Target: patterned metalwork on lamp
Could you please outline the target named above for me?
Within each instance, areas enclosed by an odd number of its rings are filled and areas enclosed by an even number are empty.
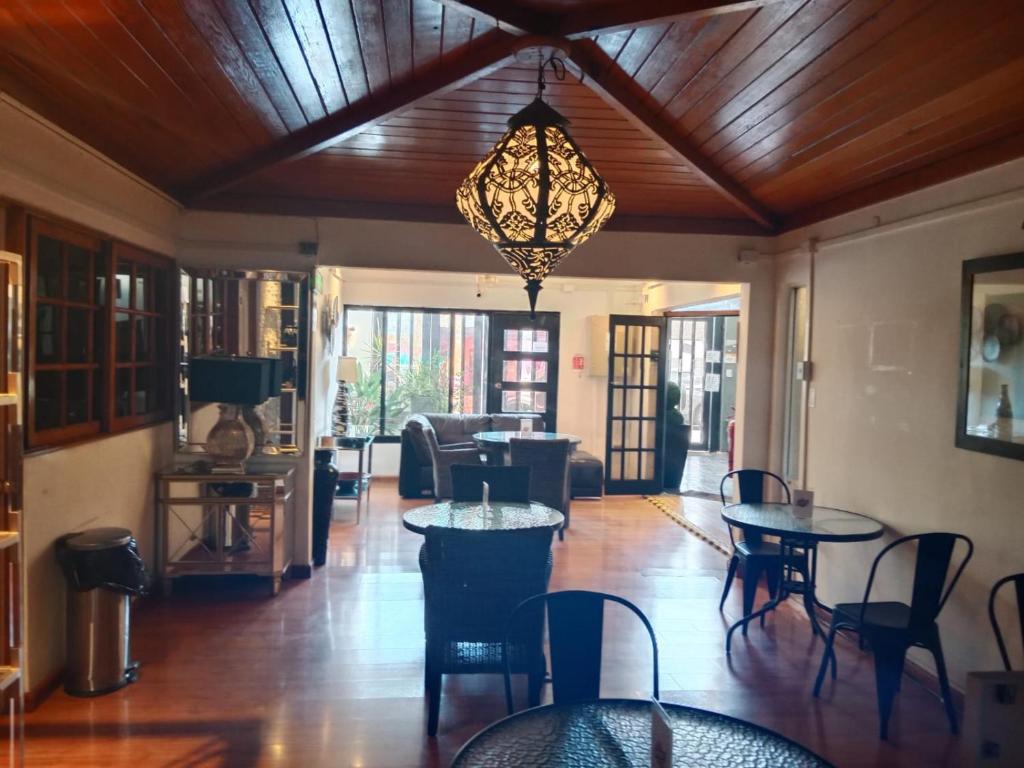
[[[605,224],[614,211],[616,199],[566,130],[568,121],[539,97],[509,120],[508,130],[484,160],[478,164],[457,190],[456,205],[470,225],[494,246],[515,271],[525,279],[532,314],[541,282],[574,248],[587,240]]]

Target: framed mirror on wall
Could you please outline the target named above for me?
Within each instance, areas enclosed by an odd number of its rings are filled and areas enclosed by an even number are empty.
[[[309,275],[305,273],[261,270],[220,270],[186,269],[180,271],[180,346],[177,407],[177,439],[179,451],[202,454],[206,452],[207,437],[219,417],[219,403],[195,402],[189,391],[191,362],[198,360],[219,362],[239,358],[272,360],[273,395],[256,405],[241,408],[243,419],[253,432],[255,447],[252,455],[300,455],[306,416],[306,407],[309,289]]]
[[[972,259],[964,262],[962,276],[961,354],[956,443],[957,447],[1024,460],[1024,253]]]

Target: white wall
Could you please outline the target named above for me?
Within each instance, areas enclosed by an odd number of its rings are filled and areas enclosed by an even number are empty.
[[[464,225],[244,215],[195,211],[183,214],[179,253],[186,262],[296,268],[323,265],[357,268],[430,271],[442,275],[455,272],[508,274],[508,267],[497,253],[470,228]],[[748,362],[738,383],[737,412],[738,419],[737,458],[748,466],[762,465],[768,461],[770,396],[774,294],[774,270],[771,258],[766,256],[741,263],[739,252],[768,252],[771,242],[766,238],[654,233],[605,232],[580,248],[559,266],[557,277],[671,281],[743,283],[741,310],[748,325],[741,330],[740,359]],[[318,241],[320,250],[315,260],[297,255],[299,240]],[[547,288],[540,295],[538,309],[550,309],[551,294]],[[346,281],[345,300],[350,303],[361,303],[354,299]],[[524,306],[521,297],[514,307]]]
[[[30,691],[53,677],[63,666],[64,583],[54,560],[53,541],[63,533],[87,527],[116,525],[130,528],[136,534],[143,556],[152,563],[154,509],[152,491],[152,473],[170,461],[172,444],[170,423],[66,448],[27,456],[24,465],[24,528],[26,649],[26,688]],[[53,214],[139,246],[172,255],[179,210],[169,199],[46,121],[0,93],[0,197]]]
[[[808,409],[807,484],[819,502],[871,515],[887,524],[889,534],[883,542],[823,547],[820,574],[824,601],[860,600],[871,558],[894,536],[946,529],[971,536],[977,549],[962,582],[940,620],[944,648],[954,684],[962,686],[967,670],[996,668],[997,657],[985,610],[989,587],[1000,576],[1022,570],[1024,467],[1019,461],[958,449],[954,445],[959,360],[961,264],[965,259],[1024,250],[1024,162],[1015,162],[789,235],[781,241],[789,246],[819,235],[814,262],[805,248],[787,255],[779,266],[779,309],[788,285],[812,282],[812,343],[814,407]],[[895,571],[880,573],[879,596],[895,597],[909,577],[906,557]],[[773,445],[781,442],[781,354],[785,343],[779,329]]]

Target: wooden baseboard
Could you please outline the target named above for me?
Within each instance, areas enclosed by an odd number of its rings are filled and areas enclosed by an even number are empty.
[[[60,687],[64,672],[63,667],[56,671],[44,679],[43,681],[27,690],[24,697],[24,706],[26,712],[32,712],[37,708],[55,691]]]

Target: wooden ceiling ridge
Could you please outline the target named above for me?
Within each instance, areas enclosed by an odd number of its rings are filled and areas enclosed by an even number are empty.
[[[627,117],[644,132],[657,140],[675,155],[692,167],[701,178],[769,232],[777,230],[777,222],[774,214],[748,191],[723,171],[656,109],[649,104],[644,92],[628,74],[592,40],[575,40],[569,56],[587,77],[589,86]]]
[[[594,6],[581,5],[571,10],[556,12],[524,7],[509,0],[435,0],[468,15],[495,23],[499,28],[511,33],[571,38],[587,37],[688,19],[755,9],[781,0],[619,0]]]
[[[503,0],[437,0],[464,13],[496,23],[497,28],[482,36],[470,50],[386,92],[331,114],[238,161],[225,166],[179,190],[179,197],[189,206],[283,162],[307,156],[352,137],[424,102],[480,79],[510,63],[515,53],[523,48],[550,46],[570,51],[570,57],[588,77],[591,90],[669,153],[693,168],[697,175],[767,232],[776,230],[775,215],[714,163],[650,105],[636,82],[592,40],[580,37],[604,30],[749,9],[778,0],[752,0],[744,2],[709,2],[705,0],[638,0],[615,2],[585,12],[571,11],[558,14],[535,10]],[[557,30],[558,35],[543,35],[544,30]],[[581,38],[570,41],[565,35]]]

